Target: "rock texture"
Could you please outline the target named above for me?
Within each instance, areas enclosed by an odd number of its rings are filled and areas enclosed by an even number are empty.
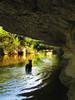
[[[65,67],[63,69],[61,72],[60,77],[59,77],[61,81],[68,89],[67,95],[68,99],[66,100],[75,100],[75,51],[71,51],[73,52],[69,52],[69,54],[66,54],[65,57],[69,58],[69,62],[67,66],[64,66],[66,67],[62,66]]]
[[[51,44],[55,44],[59,45],[61,44],[65,44],[66,40],[66,38],[67,34],[64,34],[70,32],[70,29],[74,34],[74,28],[75,24],[70,21],[72,21],[74,22],[75,18],[75,11],[74,0],[0,0],[0,25],[4,27],[7,31],[14,33],[21,34],[25,36],[29,36],[33,38],[43,40],[47,43]]]
[[[75,0],[0,0],[0,26],[3,26],[5,30],[10,31],[8,32],[16,33],[21,35],[28,36],[33,38],[42,40],[46,43],[56,45],[60,45],[67,44],[67,46],[71,46],[75,41]],[[73,58],[72,56],[71,60],[73,63],[70,62],[69,66],[63,71],[62,72],[60,76],[61,81],[69,88],[68,94],[68,100],[75,100],[75,71],[74,66],[75,68],[74,59],[75,58],[74,55],[75,53],[73,53]]]

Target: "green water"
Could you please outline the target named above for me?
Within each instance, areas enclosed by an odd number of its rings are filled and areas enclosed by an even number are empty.
[[[18,94],[21,94],[26,93],[24,94],[29,94],[34,91],[41,89],[43,87],[45,87],[48,83],[50,75],[51,75],[53,70],[57,67],[58,63],[58,57],[56,55],[48,54],[47,53],[46,57],[44,53],[39,53],[37,54],[31,54],[25,57],[23,56],[17,57],[19,56],[13,56],[9,57],[7,56],[0,58],[0,100],[22,100],[23,98],[25,99],[32,98],[35,96],[33,95],[26,96],[28,95],[26,95],[23,97],[18,96]],[[32,69],[31,74],[27,74],[25,70],[25,66],[28,60],[28,59],[32,59],[32,65],[33,65]]]

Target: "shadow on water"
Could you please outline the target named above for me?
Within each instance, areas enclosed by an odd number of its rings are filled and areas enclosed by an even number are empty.
[[[62,84],[58,78],[56,78],[56,79],[45,87],[39,90],[39,92],[37,89],[37,91],[30,94],[30,95],[34,94],[34,97],[29,99],[28,100],[68,100],[67,95],[66,94],[68,89]],[[21,96],[27,95],[27,94],[21,94]],[[28,99],[21,99],[23,100],[27,100]],[[51,78],[50,80],[52,81]],[[28,95],[29,96],[29,93]]]
[[[28,99],[21,99],[24,100],[68,100],[67,94],[68,88],[62,84],[59,78],[60,72],[61,74],[62,67],[64,67],[68,64],[68,59],[64,59],[63,63],[62,62],[60,67],[60,68],[54,71],[52,75],[49,77],[49,82],[48,80],[49,83],[44,87],[38,90],[34,91],[29,94],[25,93],[21,94],[18,95],[21,96],[25,96],[25,95],[29,97],[29,96],[34,95],[34,96]],[[63,64],[63,66],[62,65]]]
[[[0,94],[1,100],[67,100],[67,91],[68,89],[63,85],[59,79],[59,76],[62,69],[64,67],[67,65],[67,61],[65,60],[56,66],[58,67],[58,68],[54,70],[52,65],[52,61],[54,65],[55,64],[57,63],[57,57],[54,55],[53,57],[47,58],[44,56],[44,57],[39,54],[39,56],[36,56],[34,60],[33,60],[35,63],[33,65],[31,73],[26,73],[25,70],[25,64],[20,67],[16,67],[15,64],[13,67],[1,68],[0,69]],[[3,61],[6,61],[6,64],[8,64],[6,59]],[[21,58],[18,58],[18,62],[20,59]],[[11,60],[14,61],[16,60]],[[16,57],[15,59],[17,59]],[[8,59],[9,61],[9,58]],[[10,62],[11,64],[11,61]],[[62,65],[64,66],[61,66]]]

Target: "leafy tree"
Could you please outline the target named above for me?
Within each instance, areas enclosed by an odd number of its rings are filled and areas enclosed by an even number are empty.
[[[3,27],[0,27],[0,41],[1,45],[0,48],[2,46],[4,49],[5,50],[9,52],[11,52],[15,49],[18,48],[19,44],[20,46],[20,42],[18,36],[16,34],[12,34],[4,30]]]

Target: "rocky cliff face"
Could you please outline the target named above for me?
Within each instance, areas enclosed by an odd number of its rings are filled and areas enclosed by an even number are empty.
[[[6,30],[10,32],[15,33],[26,36],[29,36],[33,38],[42,40],[49,44],[59,45],[63,44],[72,45],[73,42],[74,44],[75,36],[75,0],[0,0],[0,26],[3,26]],[[68,95],[68,100],[75,100],[74,88],[75,84],[74,86],[75,81],[75,77],[73,77],[73,81],[72,78],[75,74],[74,70],[75,64],[74,65],[73,63],[73,67],[67,67],[66,69],[60,77],[61,81],[66,85],[66,83],[69,88]],[[74,63],[73,57],[71,59],[73,62]],[[73,74],[71,74],[72,72],[73,70]],[[71,69],[71,70],[68,69],[72,68]],[[70,77],[68,76],[72,76]]]
[[[69,34],[69,32],[73,34],[75,32],[74,28],[75,24],[74,18],[75,20],[75,5],[74,7],[75,1],[73,0],[0,0],[0,25],[4,27],[7,31],[15,33],[20,34],[34,38],[38,39],[43,40],[47,43],[52,44],[64,44],[67,39],[66,38],[68,32]]]
[[[69,58],[68,66],[67,64],[65,67],[62,65],[64,67],[62,71],[61,72],[60,76],[59,77],[61,81],[68,89],[67,94],[67,98],[68,96],[67,100],[75,100],[75,51],[71,52],[68,53],[70,54],[66,54],[65,57]]]

